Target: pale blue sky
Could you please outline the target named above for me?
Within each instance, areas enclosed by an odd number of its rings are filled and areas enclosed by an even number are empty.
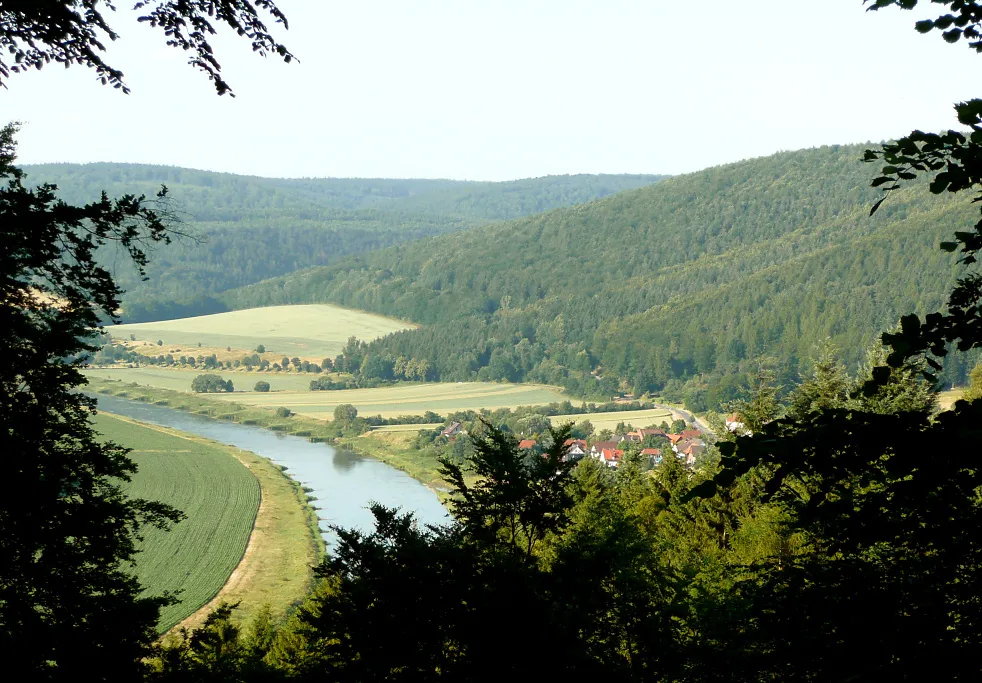
[[[976,77],[982,60],[962,45],[948,46],[936,35],[919,36],[911,29],[917,15],[896,10],[867,13],[860,0],[684,0],[522,1],[284,0],[292,28],[279,34],[302,62],[288,65],[254,56],[245,42],[226,37],[215,42],[237,98],[217,97],[205,77],[184,65],[184,54],[164,47],[162,37],[118,14],[122,39],[109,47],[108,61],[123,70],[134,92],[128,96],[97,84],[89,69],[55,67],[14,77],[0,94],[0,120],[22,120],[20,162],[105,161],[146,162],[267,176],[428,177],[498,180],[563,173],[680,173],[782,150],[889,138],[916,128],[935,129],[955,125],[951,103],[982,94]]]

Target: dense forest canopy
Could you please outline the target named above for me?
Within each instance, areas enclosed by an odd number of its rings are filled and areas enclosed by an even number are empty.
[[[309,302],[331,302],[424,323],[421,329],[399,333],[368,346],[367,355],[427,359],[440,379],[528,379],[559,384],[584,394],[611,393],[625,385],[637,391],[667,391],[699,410],[736,397],[746,372],[754,370],[762,356],[772,357],[785,380],[795,378],[819,341],[831,337],[853,369],[882,330],[891,328],[903,314],[937,309],[956,279],[957,258],[936,248],[967,217],[970,207],[931,195],[923,182],[895,193],[871,220],[868,210],[880,194],[868,185],[876,170],[861,162],[861,146],[828,146],[735,163],[676,178],[590,203],[367,254],[230,292],[223,299],[232,307]],[[966,363],[955,360],[946,370],[947,382],[964,382]],[[588,373],[597,369],[608,381],[600,382]]]
[[[163,184],[169,189],[169,208],[185,221],[185,229],[199,240],[182,239],[155,254],[148,271],[150,283],[143,283],[132,269],[120,268],[117,274],[126,291],[122,315],[128,323],[224,311],[224,305],[214,296],[226,290],[312,266],[330,264],[345,256],[379,249],[400,243],[584,202],[658,181],[659,175],[589,175],[555,176],[499,183],[440,180],[336,179],[272,179],[154,165],[96,163],[92,164],[49,164],[24,167],[31,183],[54,182],[67,202],[84,202],[105,190],[111,196],[130,193],[154,196]],[[109,263],[126,263],[110,253],[103,259]]]

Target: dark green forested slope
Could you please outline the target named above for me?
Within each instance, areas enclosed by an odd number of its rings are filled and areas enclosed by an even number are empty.
[[[953,256],[937,250],[940,239],[966,223],[970,207],[930,195],[923,183],[895,194],[872,219],[867,214],[879,193],[868,186],[877,169],[859,162],[861,146],[837,146],[782,154],[706,170],[587,204],[373,253],[230,292],[225,301],[237,307],[293,302],[327,301],[397,316],[426,324],[422,329],[396,334],[368,347],[369,356],[427,358],[441,379],[488,378],[529,379],[559,383],[587,393],[598,387],[614,391],[613,376],[635,389],[677,392],[697,408],[732,396],[736,380],[763,355],[773,356],[790,377],[820,339],[831,336],[849,362],[859,361],[878,332],[893,325],[902,313],[939,307],[959,271]],[[602,383],[586,374],[597,367],[608,380]],[[954,365],[946,379],[961,379],[962,367]]]
[[[165,184],[172,199],[169,205],[201,241],[183,240],[155,253],[149,269],[150,283],[142,284],[132,271],[117,274],[129,293],[124,301],[125,318],[133,321],[217,311],[222,306],[214,296],[222,291],[307,267],[331,263],[346,255],[374,250],[412,240],[579,203],[657,181],[658,175],[558,176],[498,183],[434,180],[346,179],[271,179],[153,165],[98,163],[94,164],[50,164],[25,167],[30,183],[53,182],[59,186],[59,195],[69,202],[83,203],[97,198],[104,189],[111,197],[127,193],[153,195]],[[106,253],[108,262],[128,262]]]

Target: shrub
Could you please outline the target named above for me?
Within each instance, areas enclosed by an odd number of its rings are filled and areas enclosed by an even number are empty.
[[[225,381],[219,375],[211,374],[203,374],[195,377],[190,385],[193,392],[200,393],[210,393],[233,392],[234,388],[231,380]]]
[[[289,408],[281,406],[276,409],[275,413],[277,417],[281,417],[283,418],[290,417],[292,414]]]
[[[263,381],[258,381],[254,387],[254,391],[259,392],[270,392],[270,386],[269,382]]]
[[[357,417],[357,410],[352,404],[339,404],[334,410],[333,416],[335,421],[344,422],[349,422],[353,420]]]

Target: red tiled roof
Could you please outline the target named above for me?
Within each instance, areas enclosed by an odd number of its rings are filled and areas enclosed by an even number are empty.
[[[693,438],[701,436],[701,432],[697,429],[686,429],[681,432],[680,436],[683,438]]]
[[[518,448],[523,449],[531,449],[536,445],[536,441],[531,439],[524,439],[519,442]]]
[[[610,449],[605,448],[601,452],[602,459],[608,462],[618,462],[621,458],[623,454],[623,451],[619,449]]]
[[[654,448],[646,448],[641,450],[641,455],[647,455],[656,456],[661,455],[661,450]]]

